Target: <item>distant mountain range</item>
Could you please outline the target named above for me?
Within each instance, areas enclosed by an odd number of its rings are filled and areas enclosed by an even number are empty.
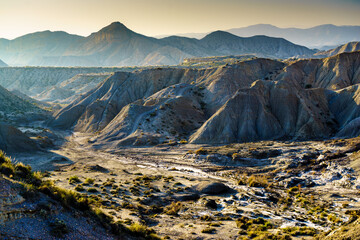
[[[217,31],[209,34],[200,40],[191,38],[179,37],[175,36],[159,39],[145,36],[134,32],[119,22],[115,22],[95,33],[87,37],[83,37],[69,34],[65,32],[52,32],[48,31],[29,34],[12,40],[0,39],[0,57],[11,66],[129,66],[136,65],[140,66],[153,65],[173,65],[181,63],[184,58],[197,57],[231,55],[253,54],[259,57],[279,58],[300,57],[306,57],[311,56],[316,52],[305,47],[294,44],[284,39],[264,36],[256,36],[247,38],[239,37],[227,32]]]
[[[317,48],[323,50],[327,50],[352,41],[360,41],[360,26],[337,26],[329,24],[316,26],[311,28],[281,28],[268,24],[259,24],[241,28],[236,28],[224,30],[240,37],[249,37],[257,35],[264,35],[272,37],[279,37],[300,45],[306,46],[310,48]],[[187,33],[178,35],[180,36],[196,38],[200,39],[207,35],[207,33]]]

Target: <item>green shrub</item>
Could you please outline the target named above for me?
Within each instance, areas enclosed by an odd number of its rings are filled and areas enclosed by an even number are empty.
[[[90,178],[86,178],[84,182],[84,184],[92,184],[96,181],[94,179]]]
[[[288,234],[292,236],[313,236],[317,234],[317,230],[313,228],[309,227],[287,227],[282,229],[283,232]]]
[[[50,223],[50,228],[51,228],[50,232],[53,236],[62,238],[63,236],[69,232],[67,226],[63,220],[56,219]]]
[[[178,213],[181,209],[182,207],[182,203],[180,202],[172,202],[170,205],[165,208],[165,213],[169,215],[178,215]]]
[[[130,231],[133,235],[143,237],[146,239],[153,240],[159,240],[162,239],[155,235],[155,231],[152,229],[150,229],[144,225],[143,225],[139,223],[133,223],[129,228]]]
[[[30,166],[27,166],[22,163],[19,163],[15,165],[15,172],[16,176],[17,176],[21,178],[27,178],[31,176],[32,174],[32,170]]]
[[[13,164],[9,161],[10,162],[6,161],[0,165],[0,173],[1,173],[7,176],[11,176],[15,174],[15,169]]]
[[[79,184],[77,186],[76,184],[75,190],[78,191],[84,191],[84,189],[83,185]]]
[[[269,184],[267,178],[265,176],[261,176],[253,175],[248,178],[248,183],[249,187],[261,187],[265,188],[268,187]]]
[[[206,151],[203,147],[200,148],[195,151],[196,156],[197,155],[206,155],[208,153],[207,149]]]
[[[72,184],[81,182],[78,176],[71,176],[69,179],[69,183]]]
[[[90,193],[96,193],[99,191],[95,188],[89,188],[86,190]]]
[[[0,164],[4,163],[8,161],[8,159],[4,152],[1,150],[0,151]]]
[[[216,232],[216,229],[215,228],[207,227],[200,232],[205,233],[211,233],[209,234],[214,233]]]

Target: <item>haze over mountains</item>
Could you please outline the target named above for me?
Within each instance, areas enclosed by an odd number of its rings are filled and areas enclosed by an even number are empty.
[[[135,65],[139,66],[150,65],[175,65],[180,63],[184,58],[193,57],[218,56],[227,55],[255,54],[259,57],[286,58],[297,56],[307,57],[315,53],[315,52],[305,47],[297,45],[283,39],[263,36],[256,36],[248,38],[241,38],[226,32],[219,31],[211,33],[200,40],[181,37],[171,37],[160,39],[148,37],[134,32],[127,28],[122,24],[118,22],[114,23],[87,37],[83,37],[62,32],[52,32],[48,31],[29,34],[12,40],[0,39],[0,58],[12,66],[128,66]]]
[[[224,30],[238,36],[243,37],[249,37],[257,35],[264,35],[272,37],[278,37],[283,38],[291,42],[311,48],[317,48],[326,50],[348,42],[356,41],[360,41],[360,26],[336,26],[331,24],[321,25],[310,28],[280,28],[273,25],[267,24],[258,24],[246,27],[240,28],[235,28]],[[179,34],[179,36],[198,38],[204,37],[207,33],[188,33],[184,34]]]

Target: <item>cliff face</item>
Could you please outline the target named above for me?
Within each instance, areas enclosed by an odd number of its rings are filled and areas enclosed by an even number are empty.
[[[204,89],[204,93],[198,93],[203,96],[202,103],[205,111],[208,116],[212,114],[230,97],[241,87],[249,87],[252,82],[270,71],[274,71],[281,68],[284,64],[280,62],[263,59],[258,59],[244,63],[240,63],[232,66],[226,67],[203,69],[169,68],[143,70],[129,73],[121,72],[116,73],[96,88],[76,100],[57,114],[52,124],[66,128],[73,126],[79,131],[97,131],[103,129],[121,110],[126,105],[140,99],[145,99],[157,92],[167,87],[180,83],[193,84],[199,88]],[[174,98],[170,94],[167,98]]]
[[[258,80],[249,89],[241,89],[231,98],[199,129],[190,137],[190,141],[194,143],[224,143],[254,141],[258,140],[288,138],[307,139],[325,137],[330,136],[332,129],[336,124],[331,115],[323,117],[322,113],[329,113],[325,95],[323,90],[319,89],[311,90],[303,90],[294,88],[291,84],[283,81],[275,82],[270,82]]]

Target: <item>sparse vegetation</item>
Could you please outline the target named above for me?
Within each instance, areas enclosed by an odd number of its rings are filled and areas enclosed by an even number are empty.
[[[165,213],[169,215],[178,215],[178,213],[181,209],[182,207],[182,203],[180,202],[172,202],[170,205],[165,208]]]
[[[195,151],[196,156],[197,155],[206,155],[208,153],[207,149],[206,151],[203,147],[200,148]]]
[[[69,179],[69,183],[72,184],[76,183],[80,183],[81,181],[78,176],[71,176]]]

